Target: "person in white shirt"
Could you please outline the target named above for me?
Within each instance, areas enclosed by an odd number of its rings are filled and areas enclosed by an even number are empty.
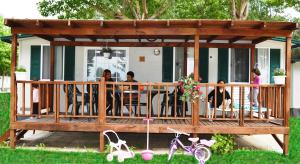
[[[39,107],[39,93],[38,84],[32,84],[33,90],[33,113],[31,114],[36,115],[40,114],[39,113],[38,111]]]

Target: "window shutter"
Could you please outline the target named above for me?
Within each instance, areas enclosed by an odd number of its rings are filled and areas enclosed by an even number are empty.
[[[228,69],[229,69],[228,65],[229,49],[227,48],[218,48],[218,80],[224,80],[227,84],[228,82]]]
[[[274,71],[276,68],[280,68],[280,49],[270,49],[270,76],[271,74],[270,79],[270,83],[274,83],[273,74],[274,76]]]
[[[162,81],[165,82],[173,82],[173,47],[163,47],[162,60],[163,60],[162,63],[163,64],[162,67]]]
[[[35,46],[31,46],[31,50],[30,65],[30,79],[33,80],[40,80],[40,70],[41,62],[40,64],[41,52],[41,46],[33,45]]]
[[[65,63],[64,76],[64,80],[69,81],[75,80],[75,46],[65,46]]]
[[[207,83],[208,81],[208,57],[209,49],[207,48],[200,48],[199,51],[199,77],[203,78],[202,79],[201,83]]]

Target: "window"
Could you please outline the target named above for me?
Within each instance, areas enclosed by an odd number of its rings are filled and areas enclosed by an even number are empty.
[[[115,81],[121,81],[126,80],[126,74],[128,71],[128,55],[126,54],[126,50],[123,49],[113,50],[110,56],[108,57],[104,57],[103,53],[98,49],[88,49],[87,52],[87,70],[86,75],[88,81],[97,81],[101,78],[102,74],[102,73],[105,69],[109,69],[111,71],[112,75],[112,79]]]
[[[256,52],[257,52],[255,56],[255,62],[261,73],[260,80],[261,78],[261,83],[269,83],[269,62],[270,64],[269,57],[269,49],[267,48],[258,48]]]
[[[174,81],[178,81],[183,75],[184,77],[184,49],[182,48],[177,47],[175,48],[174,69],[175,67],[174,72],[174,77],[176,78],[172,80]]]
[[[231,63],[230,64],[230,78],[231,82],[249,82],[249,49],[231,49],[231,55],[230,59]]]
[[[63,75],[64,69],[63,71],[64,67],[64,47],[62,46],[56,46],[55,49],[55,68],[54,73],[55,71],[54,77],[55,75],[54,79],[57,80],[63,80],[64,74]]]
[[[42,53],[42,59],[41,57],[42,61],[42,65],[41,69],[42,67],[41,74],[42,74],[41,76],[42,78],[40,79],[50,79],[50,46],[42,46],[42,47],[41,51],[42,49],[41,55]]]
[[[31,47],[31,55],[30,74],[30,78],[31,80],[44,79],[50,79],[50,46],[48,45],[41,45],[43,46],[38,45],[34,45],[32,46]],[[64,50],[65,48],[61,46],[56,46],[55,49],[55,56],[54,79],[57,80],[64,80],[64,55]]]

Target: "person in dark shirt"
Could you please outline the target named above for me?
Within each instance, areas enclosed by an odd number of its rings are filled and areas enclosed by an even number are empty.
[[[113,98],[113,85],[111,84],[107,84],[106,87],[107,91],[106,89],[106,115],[110,115],[108,114],[112,113]],[[113,79],[111,77],[111,71],[109,69],[105,69],[103,72],[102,77],[104,77],[106,82],[113,82]],[[114,100],[117,101],[117,98]]]
[[[136,105],[138,102],[138,93],[125,93],[124,96],[124,100],[123,98],[124,104],[125,104],[127,109],[129,110],[130,106],[129,108],[130,100],[130,94],[131,96],[131,103],[132,105]],[[134,72],[130,71],[128,71],[127,74],[127,80],[123,82],[134,82],[132,83],[139,82],[134,79]],[[132,86],[131,90],[133,91],[137,91],[138,89],[138,85],[132,85],[131,88]],[[128,85],[124,85],[124,90],[130,90],[130,86]]]
[[[128,71],[127,74],[127,80],[123,82],[139,82],[134,79],[134,72],[130,71]],[[132,90],[138,90],[138,86],[136,85],[132,85]],[[128,86],[128,90],[130,90],[130,86]]]
[[[208,96],[208,100],[211,104],[212,109],[213,108],[215,104],[215,100],[216,102],[216,107],[218,107],[222,104],[223,100],[223,92],[225,91],[225,99],[231,99],[230,95],[229,95],[228,91],[226,91],[227,90],[223,87],[218,86],[217,88],[216,95],[216,99],[215,96],[215,89],[210,92]],[[219,79],[218,84],[224,84],[226,83],[222,80],[220,80]]]

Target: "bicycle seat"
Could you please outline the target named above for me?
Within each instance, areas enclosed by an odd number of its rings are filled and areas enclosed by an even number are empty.
[[[198,141],[200,139],[197,137],[195,138],[188,138],[188,140],[194,143]]]

